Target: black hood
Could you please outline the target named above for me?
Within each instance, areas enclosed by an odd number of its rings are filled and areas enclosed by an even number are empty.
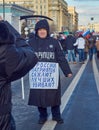
[[[0,44],[8,42],[9,38],[9,30],[5,23],[2,21],[0,21]]]
[[[10,32],[6,24],[5,25],[5,21],[0,21],[0,45],[7,44],[12,44],[14,41],[14,37]]]
[[[47,30],[47,34],[49,35],[49,25],[46,19],[45,19],[38,21],[35,26],[35,32],[37,36],[37,33],[38,29],[42,29],[43,28]]]

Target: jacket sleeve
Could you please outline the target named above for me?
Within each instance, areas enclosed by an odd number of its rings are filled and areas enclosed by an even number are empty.
[[[26,44],[25,40],[21,39],[19,40],[18,40],[16,44],[10,45],[8,45],[6,52],[6,73],[8,77],[8,78],[9,81],[13,81],[18,79],[22,77],[27,73],[29,72],[29,70],[33,68],[36,64],[38,60],[34,52],[31,47],[27,44]]]
[[[66,77],[69,75],[67,74],[72,74],[71,70],[68,63],[62,50],[60,46],[60,43],[57,42],[56,44],[55,55],[56,59],[59,64],[59,65],[63,72]]]

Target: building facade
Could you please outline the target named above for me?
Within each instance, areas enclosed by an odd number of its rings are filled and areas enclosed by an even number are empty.
[[[21,26],[22,21],[20,21],[20,16],[27,15],[33,15],[34,11],[32,11],[23,7],[13,4],[5,4],[4,8],[3,10],[3,6],[4,5],[0,4],[0,17],[3,19],[8,21],[16,30],[20,32]]]
[[[87,31],[85,30],[89,29],[92,31],[93,29],[95,32],[99,32],[99,23],[88,23],[90,24],[83,26],[85,25],[80,25],[78,26],[79,30]]]
[[[78,13],[76,11],[75,7],[69,6],[68,9],[69,15],[70,13],[70,19],[69,17],[70,23],[69,24],[70,30],[72,30],[74,32],[78,30]]]
[[[6,0],[6,3],[14,3],[22,6],[29,9],[33,10],[35,13],[35,14],[47,16],[53,19],[53,22],[51,22],[49,21],[53,31],[54,30],[55,30],[59,32],[62,31],[70,30],[71,31],[77,30],[78,23],[77,19],[78,21],[78,16],[75,10],[76,9],[72,10],[75,12],[71,12],[71,10],[69,13],[68,5],[66,1],[64,0],[23,0],[25,1],[19,0]]]

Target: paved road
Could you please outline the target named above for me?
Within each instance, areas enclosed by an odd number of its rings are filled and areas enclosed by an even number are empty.
[[[31,107],[27,105],[28,101],[29,87],[28,76],[27,74],[24,78],[25,90],[25,100],[22,99],[21,88],[21,84],[20,80],[16,80],[18,81],[12,83],[12,88],[13,98],[12,103],[13,101],[13,111],[14,117],[16,122],[17,130],[52,130],[51,126],[54,126],[53,129],[58,130],[99,130],[99,111],[98,113],[99,107],[99,98],[97,88],[94,77],[93,68],[93,63],[92,63],[88,61],[88,62],[85,67],[84,71],[81,76],[79,81],[75,87],[75,88],[67,104],[66,105],[65,109],[63,109],[63,111],[62,115],[64,119],[64,124],[60,125],[56,125],[56,123],[54,122],[49,121],[49,124],[45,124],[45,126],[39,125],[37,124],[38,118],[38,113],[36,107],[31,106]],[[82,65],[78,63],[79,64],[70,64],[73,74],[73,77],[69,79],[65,77],[64,76],[60,69],[61,75],[62,92],[62,96],[67,91],[68,91],[69,86],[72,82],[76,76],[79,71],[84,65]],[[98,69],[99,71],[99,61],[95,58]],[[50,107],[49,109],[49,116],[50,114]],[[64,102],[63,100],[63,104],[64,106]],[[50,128],[46,128],[46,126],[48,127]]]
[[[92,63],[88,62],[88,63],[80,79],[72,96],[69,102],[69,104],[63,113],[64,119],[65,119],[65,123],[64,124],[60,126],[56,126],[55,130],[61,130],[59,129],[66,130],[99,130],[99,93],[98,95],[97,87],[95,81],[92,67]]]

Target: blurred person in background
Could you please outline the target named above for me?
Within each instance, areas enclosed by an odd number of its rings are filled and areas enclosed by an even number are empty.
[[[63,33],[59,33],[58,39],[62,47],[65,57],[66,57],[67,52],[66,47],[66,42],[65,44],[66,37]]]
[[[96,54],[96,45],[95,47],[96,40],[92,33],[91,32],[88,39],[89,45],[89,60],[92,61],[93,55],[95,52]]]
[[[84,55],[84,59],[87,60],[87,58],[89,50],[89,43],[87,38],[85,36],[85,42]]]
[[[76,41],[76,39],[73,35],[71,31],[68,36],[66,38],[65,42],[68,56],[67,59],[68,57],[68,62],[71,63],[77,64],[76,63],[75,50],[74,44]]]
[[[99,60],[99,35],[96,39],[96,41],[95,45],[97,50],[96,49],[97,53],[97,57]]]
[[[76,45],[78,50],[79,56],[79,63],[84,63],[85,57],[84,58],[85,54],[84,55],[85,46],[86,42],[83,36],[82,35],[78,35],[80,36],[78,37],[75,44],[74,45],[75,47]]]

